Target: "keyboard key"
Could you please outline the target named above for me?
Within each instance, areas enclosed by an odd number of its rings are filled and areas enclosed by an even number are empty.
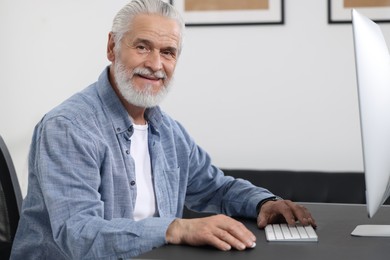
[[[317,239],[317,235],[313,228],[311,227],[313,226],[305,226],[305,229],[309,237],[309,238],[313,238]]]
[[[305,239],[309,238],[309,237],[304,227],[302,226],[297,226],[297,229],[299,233],[301,238]]]
[[[283,232],[284,239],[292,239],[292,236],[288,226],[286,225],[288,224],[281,224],[280,227],[281,225],[282,234]]]
[[[277,240],[282,240],[284,237],[282,231],[280,227],[280,225],[274,225],[273,228],[275,236]]]
[[[297,239],[300,238],[299,232],[298,231],[296,227],[294,226],[295,227],[291,227],[290,230],[291,234],[293,239]]]
[[[268,225],[265,227],[265,231],[267,239],[268,240],[272,240],[270,241],[276,240],[276,239],[272,225]]]

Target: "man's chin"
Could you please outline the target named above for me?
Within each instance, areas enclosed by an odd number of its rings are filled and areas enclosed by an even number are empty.
[[[154,86],[150,84],[143,85],[139,85],[137,81],[132,81],[127,84],[119,85],[118,83],[118,88],[120,93],[126,102],[133,106],[141,108],[149,108],[158,106],[163,100],[167,95],[169,91],[169,86],[165,85],[158,86]]]
[[[132,106],[138,109],[149,109],[155,107],[159,106],[157,105],[159,104],[155,105],[139,105],[131,104]]]
[[[158,96],[160,97],[153,96],[155,97],[140,97],[134,98],[134,96],[133,96],[130,98],[125,98],[127,102],[133,106],[135,106],[141,108],[150,108],[158,106],[162,101],[165,97],[166,95],[162,96]]]

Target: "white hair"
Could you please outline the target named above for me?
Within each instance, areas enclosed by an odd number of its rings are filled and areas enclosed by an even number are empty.
[[[172,19],[176,21],[180,29],[180,38],[179,43],[178,54],[180,54],[182,47],[185,24],[179,12],[171,5],[167,3],[160,0],[133,0],[126,5],[118,12],[114,18],[111,32],[114,34],[115,48],[119,49],[121,40],[123,38],[124,34],[130,31],[133,20],[137,15],[142,14],[156,14]]]

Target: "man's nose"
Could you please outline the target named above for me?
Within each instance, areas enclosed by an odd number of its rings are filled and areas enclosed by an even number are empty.
[[[160,53],[158,50],[153,50],[149,52],[146,59],[145,66],[150,68],[153,71],[157,71],[162,69],[163,67],[163,65]]]

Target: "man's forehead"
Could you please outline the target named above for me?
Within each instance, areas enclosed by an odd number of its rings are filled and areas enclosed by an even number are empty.
[[[137,39],[142,39],[147,40],[152,42],[156,41],[178,45],[180,38],[180,30],[179,26],[175,20],[165,17],[158,15],[138,15],[134,18],[129,35],[133,41]]]

